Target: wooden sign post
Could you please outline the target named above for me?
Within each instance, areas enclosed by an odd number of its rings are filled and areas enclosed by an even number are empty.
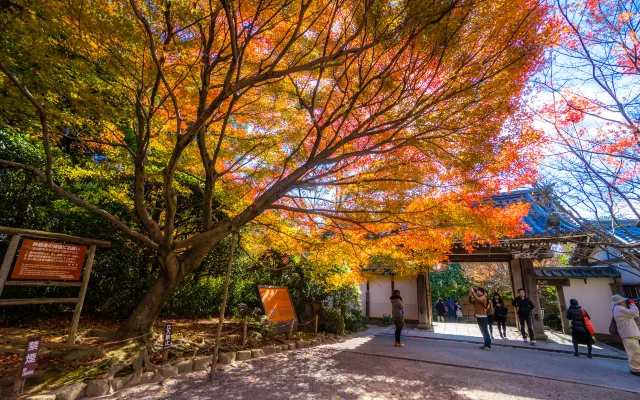
[[[242,339],[242,346],[245,347],[247,343],[247,334],[248,324],[248,320],[247,316],[244,316],[243,320]]]
[[[55,233],[14,228],[0,227],[0,234],[9,235],[11,239],[0,268],[0,297],[5,286],[43,286],[76,287],[81,288],[77,298],[42,298],[0,299],[0,306],[64,303],[76,303],[72,319],[67,343],[69,347],[74,345],[82,309],[91,273],[96,247],[110,247],[110,242],[90,239]],[[11,280],[7,280],[17,252],[20,242],[23,238],[19,254],[11,275]],[[56,242],[27,239],[31,238],[56,240]],[[84,274],[81,273],[84,265]],[[78,281],[82,275],[82,281]]]
[[[318,331],[319,317],[318,313],[317,315],[316,313],[315,320],[314,332],[317,336]]]
[[[41,336],[33,336],[28,339],[19,369],[14,383],[13,394],[20,394],[23,390],[25,379],[34,375],[36,367],[37,357],[41,341]]]
[[[167,323],[165,326],[164,331],[163,352],[162,358],[163,360],[163,364],[167,362],[168,360],[168,354],[171,347],[172,324],[173,323]]]

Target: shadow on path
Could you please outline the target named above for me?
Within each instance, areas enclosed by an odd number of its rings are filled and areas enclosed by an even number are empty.
[[[505,351],[486,352],[464,343],[450,343],[451,348],[435,345],[436,341],[414,340],[408,339],[406,348],[395,348],[388,337],[361,336],[336,344],[317,347],[234,364],[220,371],[214,383],[205,382],[206,373],[192,373],[180,378],[167,380],[163,385],[150,385],[130,390],[125,398],[138,399],[157,398],[186,399],[388,399],[452,399],[457,400],[480,399],[561,399],[566,400],[638,399],[638,395],[630,392],[539,378],[543,370],[562,371],[562,378],[569,378],[567,370],[583,371],[582,378],[571,382],[587,383],[600,373],[603,378],[594,385],[639,390],[640,380],[623,371],[623,362],[612,360],[584,360],[557,354],[509,349]],[[515,369],[535,376],[529,376],[504,373]],[[610,385],[599,384],[609,379]],[[527,358],[532,353],[540,357]],[[550,372],[551,378],[559,378]]]

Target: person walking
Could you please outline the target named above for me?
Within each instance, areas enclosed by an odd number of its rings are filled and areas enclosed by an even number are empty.
[[[460,302],[456,300],[455,302],[456,310],[456,320],[454,321],[459,322],[463,317],[463,311],[461,305],[458,303]]]
[[[613,307],[612,311],[617,327],[618,333],[623,341],[623,345],[627,354],[631,374],[640,376],[640,330],[634,319],[640,315],[640,313],[635,301],[625,298],[618,294],[611,297]]]
[[[477,288],[474,292],[474,288],[470,288],[469,293],[469,301],[473,306],[476,319],[484,340],[484,345],[479,348],[485,350],[491,350],[492,343],[488,328],[487,307],[488,302],[486,290],[483,288]]]
[[[513,300],[512,304],[516,309],[520,326],[522,336],[524,341],[527,342],[527,336],[525,332],[525,322],[527,326],[530,342],[533,345],[535,345],[535,338],[533,328],[531,313],[535,306],[531,300],[525,296],[525,291],[521,287],[518,291],[518,296]]]
[[[488,326],[491,339],[495,339],[493,333],[494,312],[493,302],[491,301],[494,299],[490,299],[487,295],[487,314]]]
[[[492,300],[493,310],[493,319],[497,325],[499,334],[502,339],[506,339],[506,322],[508,314],[508,309],[507,309],[503,300],[499,294],[495,293]]]
[[[438,298],[438,300],[436,304],[436,308],[438,319],[438,321],[443,322],[446,314],[446,307],[444,303],[443,302],[442,298]]]
[[[456,313],[456,308],[455,303],[456,302],[452,301],[451,297],[448,297],[448,301],[445,304],[446,309],[447,313],[447,320],[450,322],[455,322],[456,316],[455,311]]]
[[[396,327],[395,334],[395,347],[404,347],[405,345],[401,343],[401,331],[404,326],[404,309],[403,300],[400,295],[400,291],[396,289],[393,291],[393,295],[390,298],[392,306],[392,316],[394,319],[394,323]]]
[[[574,349],[574,356],[579,357],[578,348],[579,344],[586,345],[588,350],[587,358],[592,358],[592,346],[594,342],[592,337],[587,328],[585,318],[591,319],[590,318],[589,314],[581,307],[576,299],[570,299],[570,307],[567,309],[566,318],[571,321],[572,341]]]

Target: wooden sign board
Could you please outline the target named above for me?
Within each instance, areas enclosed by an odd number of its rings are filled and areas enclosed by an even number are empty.
[[[40,336],[33,336],[28,339],[24,354],[23,355],[22,364],[20,372],[20,378],[23,379],[33,376],[35,372],[36,366],[37,356],[40,346],[41,340]]]
[[[287,287],[258,286],[258,289],[263,309],[270,322],[277,324],[278,328],[278,333],[288,332],[292,320],[296,325],[297,319],[290,295]]]
[[[20,249],[19,256],[12,273],[11,279],[61,280],[79,280],[84,262],[87,247],[73,244],[67,244],[41,241],[28,239],[24,239]]]

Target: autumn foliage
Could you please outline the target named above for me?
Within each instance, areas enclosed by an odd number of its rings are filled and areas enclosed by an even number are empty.
[[[530,119],[520,101],[530,77],[541,67],[544,50],[554,39],[549,7],[544,1],[524,0],[473,1],[277,0],[139,2],[135,1],[73,1],[19,2],[2,12],[0,59],[3,88],[2,121],[44,144],[48,158],[37,164],[1,159],[3,166],[26,169],[61,196],[106,218],[132,237],[157,251],[161,274],[122,330],[126,336],[148,328],[173,290],[192,272],[213,246],[232,232],[240,232],[244,246],[257,252],[270,248],[307,255],[321,265],[343,268],[335,279],[357,279],[359,269],[372,255],[404,261],[408,269],[424,268],[436,261],[457,239],[470,246],[480,238],[491,241],[507,234],[521,234],[522,205],[499,210],[482,201],[486,196],[532,181],[539,133],[523,124]],[[65,174],[110,195],[119,211],[108,211],[78,195],[74,187],[57,185],[56,174]],[[66,143],[77,156],[75,165],[58,170],[51,148]]]

